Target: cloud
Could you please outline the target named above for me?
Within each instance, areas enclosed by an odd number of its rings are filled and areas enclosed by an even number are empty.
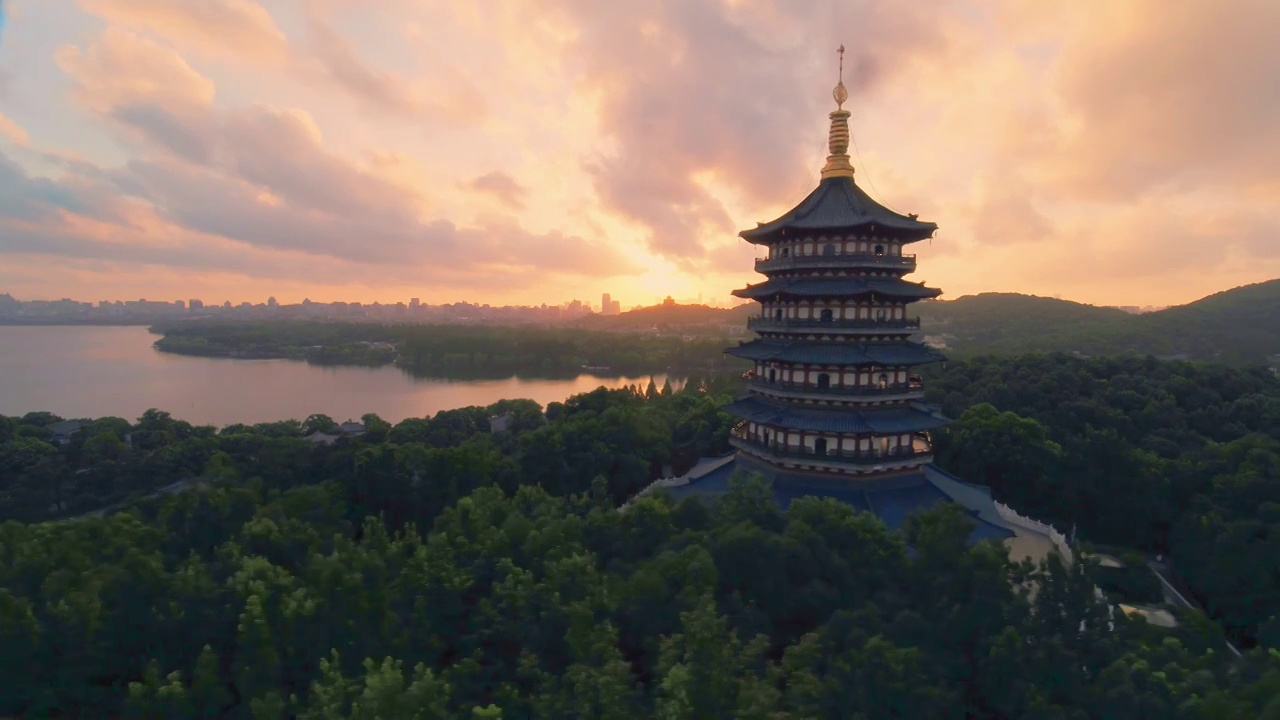
[[[96,213],[90,203],[86,202],[70,189],[48,179],[28,177],[25,171],[8,157],[0,152],[0,216],[30,222],[52,219],[62,210],[88,215]]]
[[[29,144],[30,140],[26,131],[19,125],[11,119],[0,113],[0,136],[9,142],[16,145],[25,146]]]
[[[193,48],[208,56],[234,62],[280,63],[286,60],[289,51],[287,39],[267,10],[252,0],[80,0],[81,7],[115,25],[147,30],[164,37],[184,47]]]
[[[233,273],[262,278],[289,278],[332,283],[392,281],[464,288],[491,286],[499,276],[507,286],[525,286],[543,281],[549,275],[599,274],[606,265],[615,273],[627,271],[627,263],[608,246],[560,233],[533,234],[513,223],[497,220],[462,228],[445,219],[409,225],[374,224],[364,217],[344,219],[254,197],[247,185],[238,191],[226,180],[177,161],[130,167],[116,172],[141,185],[144,202],[116,203],[111,213],[99,212],[90,200],[108,173],[100,173],[97,180],[70,173],[59,180],[29,177],[0,154],[0,253],[12,256],[50,256]]]
[[[516,287],[602,287],[592,266],[635,275],[608,281],[614,296],[644,298],[657,287],[678,296],[722,291],[750,274],[752,248],[736,239],[737,231],[786,210],[813,188],[823,160],[836,46],[844,44],[858,183],[886,204],[940,224],[939,237],[922,254],[921,274],[954,295],[983,290],[1011,290],[1148,304],[1190,299],[1210,282],[1233,286],[1280,273],[1273,208],[1280,189],[1280,48],[1265,33],[1280,21],[1280,4],[1245,0],[1226,12],[1202,4],[972,2],[947,0],[926,7],[880,0],[667,0],[627,7],[577,0],[485,7],[459,2],[309,0],[303,4],[239,0],[83,0],[106,23],[101,35],[82,39],[83,17],[46,23],[48,32],[8,34],[5,47],[23,69],[3,91],[6,109],[33,137],[0,122],[9,159],[0,172],[0,234],[22,229],[28,260],[44,233],[61,233],[60,252],[73,253],[72,237],[103,266],[147,261],[210,265],[225,274],[293,273],[294,277],[409,278],[503,294]]]
[[[492,171],[483,175],[473,178],[464,184],[466,188],[476,192],[485,194],[513,209],[522,209],[529,191],[509,174],[503,171]]]
[[[136,104],[149,103],[168,108],[210,105],[216,90],[213,83],[194,69],[178,52],[132,32],[109,26],[86,50],[70,45],[60,47],[55,56],[58,66],[75,81],[76,99],[83,105],[97,112],[106,112],[125,103]]]
[[[814,88],[814,78],[835,78],[835,47],[844,41],[849,47],[847,84],[855,97],[886,77],[924,42],[938,40],[931,26],[902,4],[868,2],[859,9],[858,22],[829,3],[768,1],[735,3],[667,1],[637,7],[577,1],[563,3],[562,13],[573,34],[568,65],[581,74],[583,85],[599,96],[600,126],[611,144],[588,164],[599,197],[611,210],[645,228],[652,250],[693,267],[708,262],[706,238],[735,234],[745,222],[730,213],[723,198],[735,194],[750,206],[776,205],[789,190],[797,201],[815,183],[825,134],[823,113],[831,108],[826,86]],[[698,181],[700,176],[711,174],[719,188]],[[810,94],[797,96],[796,88],[813,88]],[[815,25],[799,19],[821,19]]]
[[[1145,0],[1120,4],[1079,3],[1047,79],[1069,122],[1057,128],[1054,145],[1039,157],[1027,158],[1041,169],[1040,176],[1056,190],[1098,200],[1128,200],[1162,188],[1193,189],[1205,183],[1277,184],[1280,157],[1280,86],[1273,80],[1280,63],[1280,44],[1274,43],[1274,28],[1280,25],[1280,3],[1254,0],[1233,4],[1229,11],[1204,3],[1169,4]]]
[[[336,31],[323,19],[318,6],[310,6],[308,10],[309,54],[306,65],[311,73],[336,86],[360,102],[359,110],[369,114],[390,113],[408,118],[445,120],[453,124],[477,123],[487,112],[489,106],[468,75],[448,65],[435,65],[422,79],[410,80],[400,73],[380,69],[363,60],[353,42]]]
[[[60,51],[59,63],[72,79],[82,106],[111,123],[136,144],[131,161],[110,170],[80,159],[63,159],[64,175],[56,180],[31,177],[11,162],[0,166],[0,185],[13,188],[0,205],[0,229],[7,233],[5,253],[62,255],[183,267],[203,267],[258,276],[288,274],[312,277],[312,264],[346,268],[348,277],[367,276],[373,268],[387,276],[457,286],[502,277],[509,286],[543,280],[552,275],[623,274],[635,269],[609,245],[556,231],[535,234],[502,219],[461,224],[450,219],[423,217],[423,199],[416,191],[331,152],[315,119],[306,111],[257,105],[224,110],[214,105],[215,87],[175,54],[144,37],[110,29],[84,52],[70,47]],[[120,199],[115,206],[101,207],[93,200],[103,197]]]
[[[420,105],[408,83],[396,74],[374,69],[360,61],[352,44],[316,17],[312,17],[310,24],[310,45],[312,54],[318,61],[327,78],[377,111],[388,111],[410,115],[416,114],[420,109]]]

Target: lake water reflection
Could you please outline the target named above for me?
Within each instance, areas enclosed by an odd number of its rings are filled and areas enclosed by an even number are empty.
[[[431,416],[439,410],[492,403],[505,398],[529,398],[543,405],[602,386],[647,385],[650,376],[607,378],[584,375],[567,379],[519,378],[464,380],[413,377],[396,368],[320,367],[290,360],[240,360],[192,357],[161,353],[151,346],[156,337],[142,327],[45,326],[0,326],[0,414],[13,416],[44,409],[65,417],[117,416],[132,420],[153,406],[194,424],[222,425],[304,418],[313,413],[326,413],[340,422],[372,411],[393,424],[407,417]],[[660,387],[666,376],[656,374],[654,378]]]

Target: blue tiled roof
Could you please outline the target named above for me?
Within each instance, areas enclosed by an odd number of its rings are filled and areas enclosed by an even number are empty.
[[[785,229],[808,230],[830,230],[849,229],[872,225],[895,232],[910,241],[930,237],[937,228],[935,223],[918,221],[915,217],[900,214],[885,207],[871,198],[849,177],[824,178],[817,188],[794,208],[775,220],[761,224],[756,228],[741,232],[740,236],[750,241],[767,241]]]
[[[934,298],[940,295],[942,290],[926,287],[921,283],[915,283],[898,278],[863,276],[842,277],[790,277],[772,278],[767,281],[732,291],[735,296],[754,299],[767,298],[778,294],[801,297],[828,297],[855,296],[873,293],[899,298],[914,299]]]
[[[940,477],[945,484],[950,478],[931,474],[932,466],[922,472],[896,477],[864,480],[831,478],[802,473],[777,471],[740,458],[727,464],[686,485],[666,490],[678,501],[690,497],[713,497],[727,492],[729,479],[737,470],[762,471],[771,481],[775,499],[784,511],[795,499],[808,496],[830,498],[849,505],[860,511],[873,513],[891,529],[900,529],[910,515],[949,502],[957,503],[971,514],[975,526],[969,537],[970,544],[987,539],[1002,539],[1013,537],[1014,533],[996,517],[988,495],[984,501],[981,494],[957,497],[948,493],[934,480]]]
[[[783,362],[848,365],[871,364],[883,366],[911,366],[943,361],[946,357],[935,350],[919,343],[904,340],[876,343],[779,341],[775,340],[757,339],[725,350],[727,354],[750,360],[771,360]]]
[[[758,397],[749,396],[730,403],[722,408],[727,413],[753,422],[796,429],[856,434],[887,434],[926,431],[947,425],[947,420],[934,414],[929,406],[916,403],[858,409],[804,409],[789,405],[770,402]]]

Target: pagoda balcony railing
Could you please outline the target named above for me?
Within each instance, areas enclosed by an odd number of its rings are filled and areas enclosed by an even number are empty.
[[[754,330],[772,330],[813,329],[838,331],[869,331],[918,330],[921,324],[920,317],[891,319],[835,319],[825,320],[818,318],[778,318],[765,315],[748,316],[747,327]]]
[[[812,394],[828,396],[876,397],[923,392],[924,384],[919,380],[897,383],[845,386],[828,385],[824,387],[817,384],[775,381],[771,382],[758,376],[754,371],[748,371],[742,374],[743,385],[749,389],[756,389],[768,392],[791,395],[805,395]]]
[[[765,443],[749,437],[743,432],[736,431],[731,433],[729,438],[731,446],[750,452],[765,453],[781,459],[792,459],[818,461],[830,461],[846,463],[872,465],[890,463],[905,460],[929,458],[933,453],[931,447],[926,443],[915,443],[910,447],[894,447],[882,452],[878,449],[864,450],[851,450],[832,447],[820,452],[817,449],[801,445],[789,445],[778,443]]]
[[[916,267],[916,255],[889,255],[869,253],[837,253],[828,255],[790,256],[756,258],[755,269],[759,272],[816,267],[837,267],[841,266],[858,267],[868,266],[913,271]]]

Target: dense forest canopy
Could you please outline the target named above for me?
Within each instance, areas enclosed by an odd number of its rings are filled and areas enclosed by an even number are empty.
[[[930,380],[929,393],[956,422],[937,436],[938,463],[970,480],[989,484],[997,497],[1028,515],[1055,522],[1062,529],[1077,527],[1082,538],[1168,555],[1193,592],[1236,639],[1249,646],[1258,640],[1280,648],[1280,572],[1280,420],[1280,379],[1264,368],[1240,369],[1220,365],[1133,358],[1082,359],[1057,355],[1015,358],[982,357],[966,363],[952,363]]]
[[[1088,359],[1056,355],[977,359],[934,369],[930,390],[957,422],[937,437],[940,465],[993,488],[998,498],[1096,543],[1167,555],[1213,619],[1189,615],[1171,632],[1111,612],[1093,596],[1095,583],[1111,589],[1092,562],[1010,565],[1001,545],[965,546],[967,518],[950,508],[919,516],[900,534],[833,501],[803,500],[781,512],[766,489],[746,477],[714,504],[646,497],[619,513],[617,507],[661,472],[725,450],[731,420],[717,409],[737,391],[731,378],[696,379],[685,388],[600,390],[545,407],[519,400],[389,424],[369,414],[364,434],[324,445],[303,438],[335,427],[324,415],[256,426],[199,427],[151,410],[136,421],[101,417],[70,433],[48,412],[0,420],[0,564],[0,716],[312,718],[639,717],[702,718],[1165,718],[1206,720],[1280,718],[1280,593],[1274,544],[1280,531],[1280,382],[1268,371],[1138,358]],[[1219,626],[1247,650],[1239,661],[1222,651]],[[504,431],[488,420],[510,414]]]

